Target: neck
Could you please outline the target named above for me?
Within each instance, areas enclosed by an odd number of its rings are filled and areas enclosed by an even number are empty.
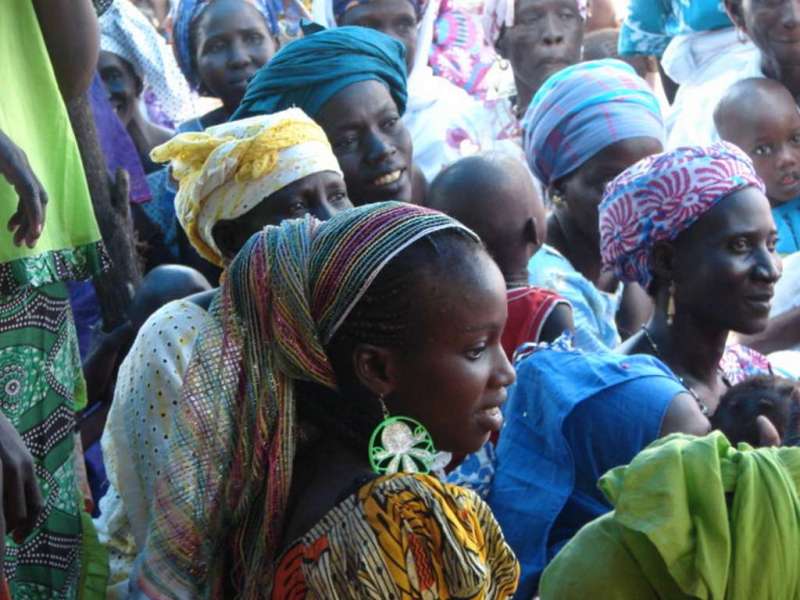
[[[595,284],[599,282],[602,265],[598,242],[591,239],[579,230],[563,209],[557,208],[548,220],[547,237],[547,243],[554,247],[587,279]]]
[[[784,85],[791,93],[795,99],[800,98],[800,65],[781,65],[774,61],[769,60],[762,54],[762,70],[767,77],[778,81]]]
[[[530,86],[515,77],[515,85],[517,94],[516,98],[517,116],[521,119],[524,115],[537,89]]]
[[[655,313],[647,326],[648,333],[658,348],[658,355],[676,374],[693,378],[699,381],[711,384],[716,381],[719,365],[723,355],[729,332],[711,327],[691,315],[676,314],[671,326],[667,323],[666,312],[657,308]]]

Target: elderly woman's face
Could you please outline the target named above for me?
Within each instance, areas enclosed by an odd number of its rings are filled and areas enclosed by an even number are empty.
[[[762,332],[767,324],[775,284],[781,273],[781,262],[775,251],[777,233],[766,195],[751,187],[734,193],[722,201],[676,239],[673,268],[676,314],[687,313],[696,321],[747,334]]]
[[[344,174],[347,188],[354,205],[359,205],[390,200],[409,202],[412,197],[412,145],[410,135],[401,120],[397,105],[385,85],[375,80],[370,80],[350,85],[333,96],[322,108],[315,119],[326,133]]]
[[[728,0],[727,5],[737,23],[751,38],[764,54],[768,64],[773,68],[795,66],[800,68],[800,0]]]
[[[583,23],[576,0],[516,0],[514,25],[506,30],[498,43],[502,54],[511,63],[515,78],[522,82],[532,90],[536,91],[551,74],[580,61],[583,41]]]
[[[661,142],[655,138],[641,137],[622,140],[606,147],[576,170],[555,184],[554,188],[564,203],[559,211],[565,213],[576,228],[588,239],[596,242],[599,250],[599,217],[598,208],[608,183],[629,167],[640,160],[663,150]]]
[[[409,74],[413,65],[417,38],[417,16],[415,8],[409,0],[371,0],[370,2],[359,4],[347,10],[340,18],[338,24],[342,26],[362,26],[377,30],[395,39],[403,44],[406,50],[406,64]]]

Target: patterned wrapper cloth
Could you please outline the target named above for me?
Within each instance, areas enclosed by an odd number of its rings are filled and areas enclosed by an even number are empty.
[[[664,135],[663,120],[658,100],[644,80],[639,77],[630,65],[614,58],[582,63],[566,68],[549,77],[533,98],[523,120],[525,153],[530,167],[537,178],[546,187],[574,171],[607,146],[625,139],[648,137],[663,141]]]
[[[151,151],[152,160],[159,162],[171,161],[172,174],[180,183],[175,202],[178,219],[193,247],[205,258],[218,266],[224,266],[224,259],[213,237],[213,228],[220,220],[232,220],[242,216],[275,192],[290,184],[311,174],[326,171],[342,174],[324,131],[299,109],[289,109],[279,113],[254,117],[209,128],[204,132],[183,133]]]
[[[369,205],[346,211],[323,223],[311,218],[286,221],[251,238],[228,269],[220,298],[212,305],[210,321],[199,338],[184,384],[181,416],[176,420],[168,475],[158,481],[152,522],[137,584],[150,598],[193,597],[224,597],[224,586],[231,581],[241,598],[269,597],[291,481],[296,441],[296,385],[300,379],[336,390],[336,376],[324,349],[382,268],[411,244],[440,230],[453,229],[477,239],[470,231],[444,215],[412,205],[392,202]]]
[[[636,282],[646,288],[652,279],[649,259],[654,243],[665,240],[673,240],[721,201],[736,191],[749,187],[765,192],[765,185],[756,173],[750,158],[735,146],[724,141],[707,147],[684,147],[643,159],[626,170],[609,184],[599,209],[601,241],[601,254],[604,267],[613,271],[621,281]]]

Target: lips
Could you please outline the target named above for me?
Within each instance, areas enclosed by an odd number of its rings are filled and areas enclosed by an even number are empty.
[[[771,308],[771,304],[773,297],[773,292],[760,294],[749,296],[745,298],[746,303],[760,312],[769,312]]]
[[[380,187],[387,186],[395,183],[400,180],[403,174],[404,169],[397,169],[384,174],[376,178],[371,182],[373,186]]]
[[[797,185],[800,181],[800,173],[790,173],[785,175],[780,178],[779,183],[783,186],[787,187]]]

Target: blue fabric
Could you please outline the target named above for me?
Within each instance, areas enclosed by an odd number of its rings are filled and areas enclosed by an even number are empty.
[[[192,88],[196,90],[200,85],[199,75],[195,67],[195,63],[192,53],[191,35],[194,22],[200,15],[203,9],[210,4],[212,0],[179,0],[173,12],[173,41],[178,65]],[[283,4],[276,0],[244,0],[252,5],[264,16],[267,26],[272,34],[276,36],[278,32],[278,26],[277,17]]]
[[[628,14],[621,28],[618,45],[619,55],[649,55],[661,57],[672,37],[683,34],[713,30],[733,26],[725,11],[721,0],[643,0],[628,0]]]
[[[624,356],[612,353],[595,354],[542,348],[517,363],[517,381],[509,390],[509,398],[503,411],[506,419],[497,447],[495,472],[488,496],[488,502],[522,568],[520,584],[515,597],[528,600],[535,595],[540,575],[550,558],[583,525],[609,509],[596,485],[598,478],[609,469],[626,463],[658,436],[663,418],[673,398],[685,389],[664,364],[654,357],[642,355]]]
[[[387,86],[398,107],[400,114],[404,113],[407,100],[407,79],[405,59],[405,46],[396,40],[371,28],[346,26],[317,32],[292,42],[281,49],[270,62],[260,69],[248,86],[244,98],[231,120],[235,120],[263,114],[269,114],[297,106],[313,119],[332,97],[350,85],[375,79]]]
[[[626,139],[648,137],[663,141],[666,135],[659,102],[647,83],[639,77],[630,65],[614,58],[580,63],[564,69],[547,79],[532,99],[523,120],[523,146],[529,166],[541,183],[546,187],[574,171],[607,146]]]
[[[73,313],[81,360],[87,357],[92,347],[93,331],[102,318],[99,301],[93,283],[89,281],[70,281],[66,283],[69,291],[71,309]]]
[[[530,260],[528,266],[530,284],[554,290],[564,297],[572,304],[575,329],[575,346],[586,351],[597,352],[612,350],[621,343],[615,320],[621,297],[621,291],[616,294],[611,294],[600,291],[570,264],[568,260],[554,248],[544,245]]]
[[[777,228],[779,240],[776,249],[779,254],[786,255],[800,251],[800,197],[772,208],[773,217]]]

